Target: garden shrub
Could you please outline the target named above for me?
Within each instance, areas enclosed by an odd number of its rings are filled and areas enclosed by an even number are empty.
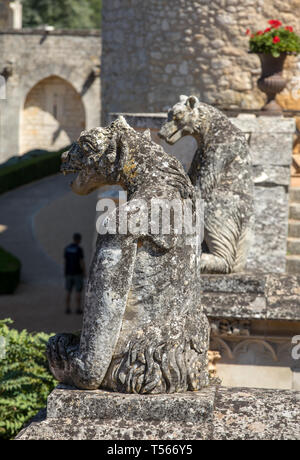
[[[61,161],[61,154],[69,148],[68,146],[56,152],[39,151],[35,154],[25,155],[24,158],[20,157],[16,161],[15,157],[7,162],[7,164],[0,166],[0,194],[20,186],[59,172]]]
[[[24,424],[46,405],[47,396],[53,390],[57,383],[50,373],[45,352],[47,342],[51,334],[39,333],[30,333],[25,330],[20,332],[8,326],[13,323],[11,319],[0,320],[0,439],[12,439],[20,430]]]
[[[12,294],[17,287],[20,280],[21,266],[21,262],[14,256],[0,247],[0,294]]]

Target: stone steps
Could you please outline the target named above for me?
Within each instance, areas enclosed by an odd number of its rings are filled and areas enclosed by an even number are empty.
[[[300,273],[300,255],[288,255],[286,261],[286,272],[290,274],[295,274]]]
[[[289,208],[289,218],[293,220],[300,220],[300,203],[295,203],[291,202]]]
[[[289,220],[288,231],[288,237],[291,238],[300,238],[300,221],[291,219]]]
[[[290,190],[290,200],[291,204],[296,203],[300,203],[300,187],[292,187]]]
[[[291,187],[289,193],[290,197],[289,214],[288,238],[287,243],[287,251],[286,268],[286,272],[290,274],[296,274],[300,273],[300,187]]]
[[[287,243],[287,247],[288,255],[300,255],[300,238],[288,238]]]

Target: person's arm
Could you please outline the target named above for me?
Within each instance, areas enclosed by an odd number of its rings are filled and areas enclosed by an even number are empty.
[[[64,263],[64,275],[66,272],[66,264],[67,252],[67,248],[65,248],[64,251],[63,255]]]
[[[84,253],[81,247],[80,250],[80,265],[82,272],[83,277],[85,278],[86,276],[86,270],[84,258]]]
[[[81,263],[82,274],[85,279],[86,276],[86,271],[84,259],[83,260],[82,258]]]

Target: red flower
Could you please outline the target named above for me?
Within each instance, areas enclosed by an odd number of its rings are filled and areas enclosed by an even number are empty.
[[[263,31],[258,31],[257,30],[256,35],[262,35],[263,33]]]
[[[250,34],[250,30],[249,27],[246,31],[246,35],[249,35]]]
[[[285,29],[286,30],[290,32],[293,32],[293,27],[291,26],[286,26]]]
[[[281,41],[279,37],[278,36],[274,36],[276,37],[273,37],[273,43],[275,44],[280,42]]]
[[[268,21],[268,24],[270,24],[272,28],[277,28],[281,26],[282,24],[282,22],[278,20],[272,20]]]
[[[271,28],[266,28],[268,29],[265,29],[264,33],[270,32],[271,30]]]

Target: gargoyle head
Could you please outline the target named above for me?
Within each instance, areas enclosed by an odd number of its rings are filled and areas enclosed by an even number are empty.
[[[168,120],[162,127],[158,134],[160,138],[164,139],[168,143],[172,145],[177,142],[180,138],[184,136],[193,134],[195,130],[194,122],[195,116],[195,109],[199,102],[196,96],[180,96],[180,101],[173,106],[168,112]]]
[[[71,183],[71,187],[74,192],[81,195],[85,195],[104,185],[110,185],[118,183],[120,172],[126,159],[126,144],[123,140],[121,131],[114,132],[111,126],[104,128],[97,128],[82,132],[78,140],[74,143],[69,151],[62,154],[62,161],[61,170],[64,174],[73,173],[78,173],[76,179]],[[117,120],[121,125],[124,120]]]

